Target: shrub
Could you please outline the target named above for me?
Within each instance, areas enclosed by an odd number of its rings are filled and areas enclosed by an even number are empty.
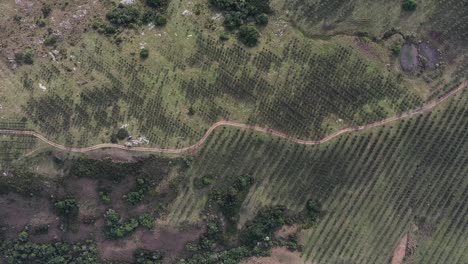
[[[404,0],[402,7],[405,11],[415,11],[417,6],[417,4],[415,0]]]
[[[41,27],[41,28],[46,26],[46,23],[44,19],[39,19],[36,21],[36,25],[39,27]]]
[[[101,21],[97,21],[92,24],[92,28],[98,32],[98,33],[110,35],[114,34],[117,32],[117,28],[112,25],[105,23]]]
[[[44,41],[44,45],[48,46],[52,46],[56,44],[58,41],[58,37],[54,35],[49,35],[51,36],[47,36]]]
[[[256,17],[256,22],[259,26],[260,25],[264,26],[268,24],[269,20],[268,15],[267,15],[264,13],[261,14]]]
[[[116,8],[107,14],[106,17],[112,24],[120,26],[128,26],[132,24],[136,24],[139,22],[140,14],[139,10],[134,7],[130,6],[126,7],[120,7]]]
[[[154,20],[154,24],[157,26],[163,26],[167,24],[167,18],[165,16],[161,15],[156,15],[155,19]]]
[[[43,17],[48,17],[50,14],[52,10],[50,6],[48,5],[44,5],[41,9],[41,11],[43,15]]]
[[[108,204],[112,203],[111,202],[111,199],[108,193],[103,191],[101,191],[100,193],[99,191],[99,196],[103,202],[103,203]]]
[[[271,207],[260,210],[253,220],[247,222],[241,231],[241,240],[247,245],[254,245],[258,242],[264,241],[266,237],[272,237],[274,232],[280,227],[285,224],[285,208],[281,207]]]
[[[75,199],[73,198],[68,198],[63,200],[55,202],[54,205],[59,215],[66,217],[70,217],[78,215],[79,208],[77,203]]]
[[[224,20],[224,24],[227,29],[232,30],[237,28],[241,26],[244,22],[243,20],[244,18],[243,14],[240,12],[230,12],[226,14]]]
[[[134,253],[134,257],[136,261],[136,264],[147,264],[151,263],[152,264],[156,264],[163,263],[163,256],[161,252],[155,251],[151,251],[143,249],[136,249]]]
[[[134,192],[129,192],[126,196],[126,200],[133,205],[134,205],[142,201],[144,197],[144,196],[143,192],[139,191],[132,191]]]
[[[149,50],[146,48],[144,48],[140,50],[140,57],[141,59],[145,59],[149,57]]]
[[[117,138],[120,140],[122,140],[128,137],[129,135],[128,131],[124,128],[120,128],[117,133]]]
[[[229,34],[226,32],[222,32],[220,35],[219,39],[222,41],[226,41],[229,40]]]
[[[108,209],[105,214],[104,216],[107,222],[107,225],[113,225],[117,224],[120,220],[120,215],[113,209]]]
[[[242,26],[239,31],[239,38],[242,43],[249,47],[253,47],[257,45],[259,36],[259,32],[255,29],[255,27],[248,25],[244,25],[246,26]]]
[[[138,220],[140,225],[144,227],[149,230],[155,229],[154,228],[154,221],[153,217],[149,214],[144,214],[140,216]]]
[[[306,210],[309,221],[313,223],[316,222],[322,213],[322,204],[317,200],[308,200],[306,206]]]
[[[151,7],[156,8],[163,8],[167,7],[168,3],[168,0],[146,0],[146,4]]]
[[[22,62],[26,64],[33,64],[34,62],[34,50],[27,48],[22,56]]]
[[[400,54],[401,50],[401,45],[397,44],[395,45],[391,48],[391,50],[393,55],[398,56]]]
[[[211,175],[205,175],[204,177],[198,178],[194,180],[194,187],[197,189],[201,189],[209,186],[213,183],[214,179],[215,178]]]

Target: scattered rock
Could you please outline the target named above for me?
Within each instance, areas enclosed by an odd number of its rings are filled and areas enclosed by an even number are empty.
[[[184,10],[182,13],[182,15],[186,16],[190,16],[193,15],[193,12],[192,12],[188,10]]]

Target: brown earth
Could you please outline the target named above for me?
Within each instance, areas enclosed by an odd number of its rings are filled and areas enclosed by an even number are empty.
[[[280,228],[282,229],[280,229],[274,233],[274,236],[277,238],[283,238],[285,239],[292,235],[296,234],[298,232],[299,226],[300,225],[295,224],[293,225],[285,225]]]
[[[394,251],[392,259],[391,264],[402,264],[406,253],[406,249],[408,240],[408,233],[406,233],[402,238],[397,246]]]
[[[313,262],[305,261],[301,258],[300,253],[296,251],[292,252],[288,250],[284,247],[277,247],[272,249],[271,256],[267,257],[253,257],[243,261],[239,264],[311,264]]]
[[[0,6],[2,9],[2,18],[0,18],[0,54],[10,62],[11,69],[18,67],[14,59],[16,53],[23,52],[27,47],[32,48],[35,52],[36,56],[43,57],[53,57],[48,53],[54,50],[60,51],[61,45],[46,47],[43,43],[46,37],[53,35],[58,37],[60,41],[64,41],[72,45],[80,39],[83,32],[85,32],[90,28],[90,24],[98,17],[102,17],[106,13],[103,5],[103,1],[87,0],[62,1],[56,0],[45,0],[41,1],[23,0],[5,0]],[[50,14],[45,18],[41,10],[46,3],[51,9]],[[39,20],[45,22],[45,26],[41,27],[37,25]],[[64,52],[59,52],[55,56],[58,60]]]

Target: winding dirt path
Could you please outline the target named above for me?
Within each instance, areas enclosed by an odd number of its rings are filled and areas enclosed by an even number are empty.
[[[229,121],[220,121],[212,125],[198,142],[188,147],[176,149],[168,148],[167,149],[155,147],[135,147],[129,148],[125,146],[117,144],[100,144],[88,147],[82,148],[67,147],[54,142],[48,139],[40,133],[33,131],[31,131],[0,129],[0,134],[31,135],[48,144],[60,150],[75,153],[83,153],[104,148],[115,148],[134,151],[160,153],[179,154],[195,151],[201,147],[216,128],[225,126],[228,127],[234,127],[244,129],[248,129],[272,135],[296,143],[306,145],[318,145],[329,141],[343,134],[354,131],[359,131],[380,126],[429,111],[445,101],[463,89],[468,85],[468,80],[462,83],[455,89],[443,96],[421,107],[408,112],[372,123],[366,125],[350,127],[339,130],[319,140],[305,140],[292,137],[284,133],[268,128],[260,127],[255,125],[251,125]]]

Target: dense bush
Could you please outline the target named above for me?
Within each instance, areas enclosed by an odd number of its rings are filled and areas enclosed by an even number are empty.
[[[114,26],[110,24],[101,21],[97,21],[92,24],[92,28],[98,32],[99,33],[109,35],[115,34],[117,32],[117,28]]]
[[[112,24],[119,26],[129,26],[132,24],[138,24],[140,19],[140,13],[138,9],[132,6],[128,6],[124,7],[123,6],[119,6],[107,14],[106,17]]]
[[[78,205],[75,199],[71,197],[63,200],[56,201],[54,204],[55,209],[56,209],[58,214],[64,217],[71,218],[69,217],[74,217],[78,215],[79,209]]]
[[[247,46],[252,47],[257,45],[259,36],[260,36],[259,32],[255,29],[255,27],[249,25],[245,25],[241,27],[239,31],[239,40]]]
[[[129,235],[133,233],[139,225],[138,220],[131,218],[126,223],[122,223],[120,215],[116,211],[112,209],[108,209],[104,215],[106,222],[106,236],[111,239],[120,239]]]
[[[106,160],[96,160],[80,158],[73,161],[70,170],[70,175],[79,177],[92,178],[104,178],[109,179],[115,182],[118,182],[125,177],[131,175],[138,175],[141,171],[141,162],[131,163],[123,163],[119,164]]]
[[[227,29],[232,30],[239,28],[242,24],[243,25],[245,17],[241,12],[230,12],[226,14],[224,20],[224,24]]]
[[[140,57],[141,59],[145,59],[149,57],[149,50],[146,48],[144,48],[140,50]]]
[[[220,192],[216,190],[213,191],[211,195],[211,200],[215,201],[218,205],[221,211],[226,218],[231,227],[234,227],[238,220],[240,207],[245,199],[247,194],[250,187],[253,183],[253,178],[249,175],[243,175],[236,178],[235,182],[229,187],[227,189]]]
[[[391,48],[391,50],[393,55],[398,56],[400,54],[401,50],[401,45],[397,44],[395,45]]]
[[[146,0],[146,4],[151,7],[161,9],[161,8],[166,9],[169,3],[169,1],[167,0]]]
[[[24,53],[20,52],[15,54],[15,61],[18,63],[23,64],[33,64],[34,60],[34,50],[30,49],[32,48],[28,48],[26,49],[25,49]]]
[[[274,231],[275,231],[279,228],[286,223],[285,218],[285,208],[281,207],[273,207],[260,210],[260,211],[253,220],[247,222],[241,231],[241,239],[245,245],[255,246],[257,242],[268,241],[272,239]]]
[[[258,25],[262,25],[263,26],[268,24],[269,20],[269,18],[267,14],[263,13],[259,15],[256,18],[256,22]]]
[[[154,24],[157,26],[163,26],[167,24],[167,18],[163,15],[156,15],[154,19]]]
[[[134,251],[134,256],[136,263],[137,264],[158,264],[163,263],[163,255],[161,252],[157,251],[153,251],[142,249],[138,249]]]
[[[155,226],[154,221],[154,217],[153,217],[149,214],[144,214],[140,216],[139,216],[138,220],[139,224],[149,230],[155,229],[154,228]]]
[[[32,173],[28,171],[21,169],[17,169],[19,170],[14,170],[10,172],[12,176],[4,176],[0,177],[0,194],[6,194],[10,192],[13,192],[29,197],[32,195],[40,193],[43,187],[43,180],[39,176]]]
[[[405,11],[415,11],[417,6],[417,4],[415,0],[404,0],[402,7]]]
[[[322,204],[317,200],[309,200],[306,205],[306,208],[307,214],[310,220],[313,222],[317,221],[317,220],[320,216],[322,212]]]
[[[0,242],[0,253],[7,263],[46,263],[51,264],[74,263],[85,263],[89,264],[100,263],[96,245],[91,241],[87,241],[83,243],[70,244],[62,242],[57,242],[41,244],[33,243],[29,241],[29,234],[23,230],[16,241],[4,241]]]
[[[254,28],[250,26],[244,27],[246,21],[254,21],[260,25],[266,25],[268,22],[268,14],[272,12],[269,0],[210,0],[210,3],[216,8],[224,11],[224,24],[227,29],[232,30],[240,28],[239,37],[244,44],[250,47],[257,45],[259,35],[258,31]]]
[[[137,188],[134,190],[125,195],[124,197],[130,204],[134,205],[142,201],[145,195],[150,189],[151,183],[146,181],[142,178],[139,178],[135,181],[137,181]]]
[[[120,140],[122,140],[128,137],[129,136],[129,132],[124,128],[120,128],[117,133],[117,138]]]

